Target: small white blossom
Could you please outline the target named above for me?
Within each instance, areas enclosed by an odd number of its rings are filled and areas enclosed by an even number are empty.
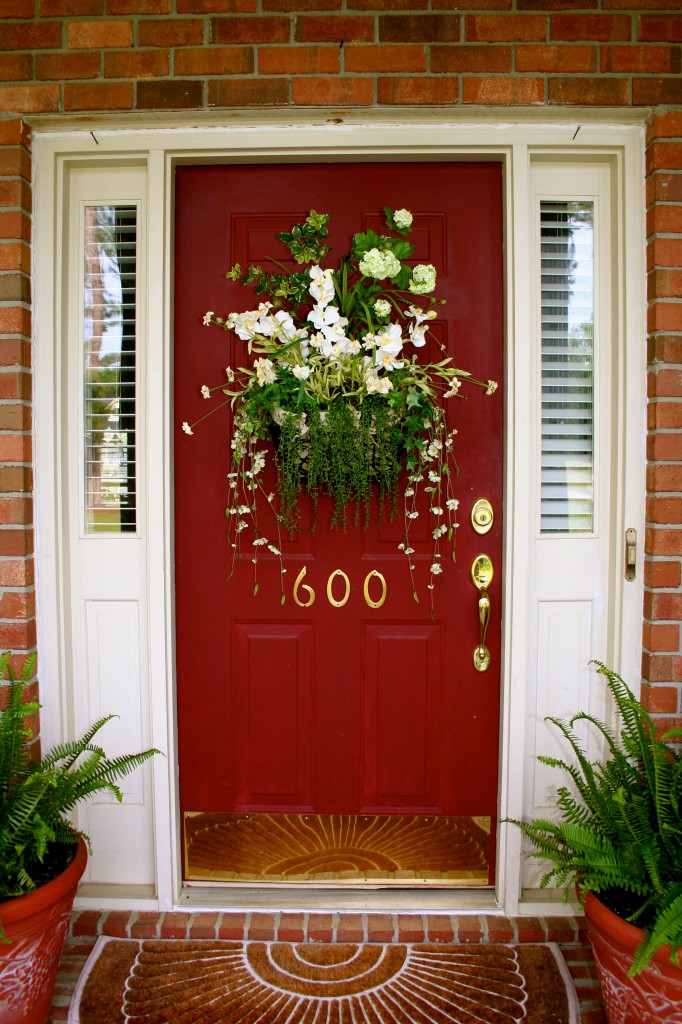
[[[432,532],[432,536],[436,541],[440,537],[447,532],[447,528],[444,524],[440,526],[435,528]]]
[[[207,311],[203,318],[203,322],[204,326],[209,326],[215,314],[214,311]]]
[[[439,563],[435,563],[430,566],[430,573],[434,575],[438,575],[438,574],[442,573],[442,567]]]
[[[486,390],[486,394],[489,395],[493,394],[497,389],[498,385],[496,381],[488,380],[488,385]]]
[[[264,537],[260,537],[253,540],[253,546],[255,547],[261,546],[269,544],[267,538]]]
[[[232,383],[235,379],[235,374],[231,367],[226,367],[225,371],[228,382]]]
[[[192,429],[187,421],[186,421],[182,423],[182,429],[186,434],[190,435],[194,434]]]
[[[431,511],[433,515],[439,516],[443,514],[443,510],[441,507],[437,506],[435,507],[431,507],[430,511]]]
[[[310,375],[313,369],[309,366],[296,365],[292,369],[293,376],[302,381],[307,379]]]
[[[374,304],[374,310],[377,316],[383,318],[389,316],[391,310],[391,306],[390,302],[384,299],[377,299]]]
[[[403,208],[394,212],[393,217],[393,221],[398,229],[405,230],[411,227],[413,220],[411,212]]]
[[[275,546],[271,544],[268,545],[268,550],[272,552],[274,554],[278,556],[281,554],[281,551]]]
[[[451,381],[451,385],[449,389],[444,393],[443,397],[448,398],[456,396],[461,386],[461,381],[457,377],[453,377]]]
[[[211,393],[209,387],[206,385],[202,385],[201,389],[201,393],[204,399],[209,399]]]
[[[413,519],[414,519],[418,518],[419,514],[419,512],[415,510],[413,511],[409,512],[405,512],[406,518]]]
[[[404,494],[405,497],[410,497],[414,495],[414,489],[410,487],[405,489]]]
[[[274,382],[277,378],[272,361],[266,358],[260,358],[255,360],[254,367],[256,371],[258,383],[261,387]]]
[[[446,508],[451,511],[455,511],[459,505],[459,499],[451,498],[446,501]]]
[[[434,266],[430,264],[427,265],[421,264],[413,268],[411,279],[408,286],[409,291],[415,294],[426,294],[431,292],[435,289],[436,283],[436,272]]]

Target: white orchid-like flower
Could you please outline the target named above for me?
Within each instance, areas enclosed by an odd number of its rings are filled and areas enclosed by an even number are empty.
[[[322,334],[324,338],[333,343],[345,338],[344,329],[348,323],[348,319],[341,316],[337,307],[330,305],[322,306],[316,304],[308,315],[307,319],[311,321],[314,327]]]
[[[397,358],[402,351],[403,343],[401,328],[399,324],[389,324],[381,327],[374,338],[376,343],[374,361],[376,365],[389,371],[403,367],[403,362]]]
[[[331,269],[322,270],[319,266],[316,265],[310,268],[309,272],[311,279],[311,284],[309,287],[309,291],[319,306],[325,306],[333,299],[334,295],[333,273]]]
[[[368,394],[386,394],[393,389],[393,385],[391,381],[388,377],[379,377],[375,370],[371,369],[365,374],[365,386]]]

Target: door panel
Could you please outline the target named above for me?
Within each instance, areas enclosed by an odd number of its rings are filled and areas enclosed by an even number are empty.
[[[328,529],[330,501],[321,499],[317,530],[312,533],[310,507],[304,502],[303,533],[284,543],[286,603],[281,607],[279,569],[275,556],[259,558],[259,593],[255,598],[248,559],[238,566],[232,580],[224,517],[229,429],[228,411],[208,419],[190,439],[178,430],[181,419],[194,420],[208,411],[197,389],[223,380],[225,365],[244,365],[246,346],[228,333],[201,325],[208,309],[224,315],[256,306],[253,292],[223,278],[230,265],[278,259],[295,269],[275,235],[315,210],[331,213],[329,267],[348,249],[353,233],[367,227],[383,230],[382,206],[410,208],[414,215],[414,262],[434,263],[439,274],[437,296],[445,298],[434,332],[459,366],[503,383],[502,172],[499,164],[410,164],[179,167],[176,180],[175,406],[176,410],[175,488],[177,667],[181,804],[185,811],[313,811],[324,814],[384,813],[495,816],[500,672],[503,399],[471,388],[465,400],[451,400],[447,417],[457,429],[456,448],[460,510],[456,564],[450,563],[438,582],[433,620],[426,586],[430,562],[428,506],[414,525],[422,602],[415,604],[403,554],[396,549],[404,530],[401,516],[362,528]],[[471,658],[479,640],[477,593],[470,579],[471,562],[482,550],[492,558],[497,573],[491,588],[492,616],[487,639],[492,665],[486,673],[476,672]],[[472,504],[481,495],[491,500],[496,516],[492,532],[479,538],[468,521]],[[374,569],[387,579],[387,599],[381,608],[370,608],[362,595],[364,579]],[[338,609],[327,600],[327,580],[338,569],[350,580],[349,601]],[[303,566],[317,601],[305,610],[292,601],[292,584]],[[433,339],[419,354],[423,362],[441,355]],[[343,580],[335,578],[334,597],[343,595]]]

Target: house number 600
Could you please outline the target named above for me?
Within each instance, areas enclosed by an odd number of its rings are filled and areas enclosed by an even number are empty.
[[[327,597],[330,604],[335,607],[343,607],[350,597],[351,585],[349,578],[344,571],[337,569],[328,576],[327,587]],[[387,586],[386,581],[382,574],[376,570],[371,570],[365,577],[363,591],[365,601],[369,607],[378,608],[384,604],[387,594]],[[304,566],[299,573],[294,584],[293,593],[294,602],[300,607],[307,608],[312,606],[316,598],[315,590],[303,582],[308,568]],[[369,594],[370,581],[375,578],[379,581],[381,588],[379,600],[373,600]],[[344,592],[340,599],[335,598],[333,592],[334,584],[337,577],[341,578],[345,584]],[[300,593],[305,592],[308,600],[301,600]]]

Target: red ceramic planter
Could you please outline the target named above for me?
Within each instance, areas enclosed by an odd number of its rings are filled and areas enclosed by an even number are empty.
[[[635,950],[644,936],[643,931],[624,921],[605,907],[593,893],[587,893],[584,908],[605,1010],[609,1024],[682,1024],[682,969],[671,964],[669,947],[661,948],[646,969],[634,978],[629,977],[628,972],[633,960]]]
[[[9,945],[0,944],[0,1024],[45,1024],[49,1016],[52,994],[78,883],[85,869],[87,861],[87,846],[80,839],[75,858],[62,874],[49,883],[30,893],[0,905],[0,916],[6,937],[12,941]]]

